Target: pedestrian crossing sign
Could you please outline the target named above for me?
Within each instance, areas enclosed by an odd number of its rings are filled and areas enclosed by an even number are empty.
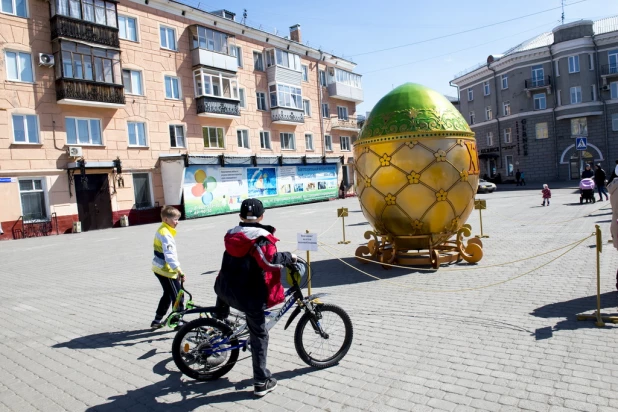
[[[587,148],[587,138],[585,137],[577,137],[576,140],[576,149],[579,150],[586,150]]]

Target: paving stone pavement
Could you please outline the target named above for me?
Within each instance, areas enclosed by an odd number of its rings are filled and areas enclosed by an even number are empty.
[[[235,411],[252,410],[279,411],[482,411],[614,411],[618,409],[618,330],[611,324],[604,328],[574,320],[577,313],[590,312],[596,307],[595,254],[593,237],[553,262],[565,249],[531,259],[524,259],[574,242],[591,234],[596,223],[601,224],[606,242],[611,212],[608,202],[580,206],[574,188],[554,189],[551,207],[541,207],[540,190],[510,191],[478,196],[487,199],[488,208],[483,215],[485,257],[476,267],[463,264],[430,271],[403,269],[383,270],[379,265],[358,263],[352,256],[369,228],[355,198],[267,210],[265,222],[279,227],[280,250],[295,249],[296,234],[307,229],[320,234],[319,241],[332,246],[313,253],[314,291],[331,293],[324,301],[338,304],[350,313],[354,326],[354,346],[338,366],[317,371],[302,363],[293,346],[293,328],[284,331],[281,323],[272,330],[268,366],[279,381],[277,390],[260,399],[253,398],[250,360],[239,362],[229,374],[215,382],[197,382],[180,375],[170,356],[173,331],[149,331],[161,288],[149,269],[156,224],[0,243],[1,310],[0,325],[0,411]],[[214,304],[213,282],[221,260],[224,232],[238,222],[234,214],[180,222],[177,240],[181,261],[188,275],[187,285],[198,305]],[[616,313],[615,271],[618,266],[618,252],[605,242],[602,257],[602,305],[605,313]],[[341,221],[336,219],[336,208],[349,207],[350,215],[346,220],[346,236],[352,243],[341,246]],[[479,219],[476,210],[468,221],[479,234]],[[358,268],[388,281],[375,280],[353,268]],[[526,275],[516,277],[542,265],[546,265]]]

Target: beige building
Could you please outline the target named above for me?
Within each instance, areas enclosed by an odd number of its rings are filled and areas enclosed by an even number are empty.
[[[4,41],[0,69],[0,208],[1,240],[70,231],[77,221],[85,231],[120,225],[121,216],[127,216],[131,225],[157,220],[159,205],[172,204],[183,208],[183,173],[189,165],[229,166],[336,164],[338,181],[351,188],[351,144],[357,138],[356,106],[363,98],[360,76],[354,73],[354,63],[303,45],[300,25],[291,26],[289,39],[238,23],[232,13],[225,11],[209,13],[169,0],[132,1],[74,0],[53,0],[49,2],[2,2],[0,33]]]

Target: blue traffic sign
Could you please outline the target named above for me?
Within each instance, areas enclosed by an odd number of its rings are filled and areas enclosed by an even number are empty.
[[[587,148],[587,138],[585,137],[577,137],[575,147],[576,145],[576,150],[586,150]]]

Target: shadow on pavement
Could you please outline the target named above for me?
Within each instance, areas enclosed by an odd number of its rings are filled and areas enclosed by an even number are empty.
[[[75,338],[67,342],[55,344],[51,348],[87,349],[96,349],[120,346],[132,346],[143,343],[151,343],[155,341],[169,340],[173,338],[173,334],[168,335],[168,332],[173,332],[171,329],[166,331],[158,330],[154,331],[151,329],[142,329],[142,330],[111,332],[104,332]]]
[[[549,304],[536,309],[530,315],[542,318],[566,318],[557,322],[552,329],[551,327],[537,329],[535,336],[537,340],[550,338],[553,331],[574,330],[584,328],[595,328],[594,321],[578,321],[576,317],[579,314],[590,313],[596,310],[597,304],[597,299],[596,295],[584,297],[567,301]],[[611,314],[616,315],[615,309],[618,304],[618,294],[614,292],[601,293],[601,310],[602,314],[607,315]],[[609,307],[612,311],[606,311]]]
[[[180,372],[168,369],[167,364],[173,361],[166,359],[156,364],[153,369],[154,373],[166,377],[163,381],[157,382],[151,385],[129,391],[125,394],[110,397],[108,403],[91,407],[85,411],[90,412],[112,412],[128,410],[162,411],[179,410],[189,411],[197,409],[201,406],[219,403],[230,403],[247,399],[253,399],[253,381],[250,377],[234,384],[224,377],[214,381],[205,382],[199,381],[182,381]],[[298,369],[272,374],[279,381],[284,381],[309,372],[316,369],[309,367],[304,367]],[[176,400],[180,396],[180,400],[159,402],[158,399],[172,394]],[[223,392],[214,394],[212,392]],[[236,389],[230,392],[232,388]]]

